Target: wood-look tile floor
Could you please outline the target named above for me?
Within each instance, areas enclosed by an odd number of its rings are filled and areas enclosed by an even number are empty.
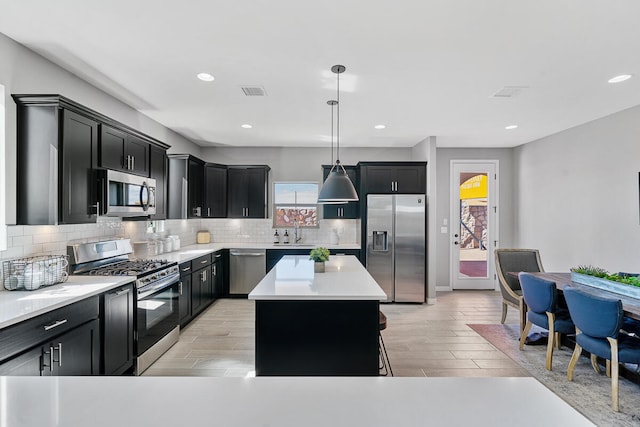
[[[489,291],[455,291],[438,293],[436,305],[400,304],[382,304],[381,309],[388,317],[388,327],[382,333],[392,367],[395,376],[503,377],[530,376],[527,372],[471,329],[467,324],[482,323],[492,324],[499,323],[501,312],[501,297],[499,292]],[[182,330],[179,341],[143,374],[149,376],[213,376],[244,377],[252,374],[254,370],[254,302],[246,299],[222,299],[217,301]],[[518,323],[516,309],[508,308],[507,323]]]

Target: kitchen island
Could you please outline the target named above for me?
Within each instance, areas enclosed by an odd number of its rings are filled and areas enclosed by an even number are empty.
[[[314,263],[305,256],[284,256],[248,296],[256,301],[255,334],[255,354],[256,376],[289,375],[371,376],[378,375],[379,302],[387,299],[386,295],[355,256],[334,256],[327,262],[325,273],[314,273]]]

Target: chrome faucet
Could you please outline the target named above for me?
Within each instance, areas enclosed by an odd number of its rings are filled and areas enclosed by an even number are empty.
[[[294,222],[294,244],[299,242],[302,238],[299,222],[300,221],[296,220]]]

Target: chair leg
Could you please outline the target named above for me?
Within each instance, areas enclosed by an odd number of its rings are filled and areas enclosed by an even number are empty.
[[[379,333],[379,352],[381,360],[382,360],[384,376],[388,375],[393,376],[393,374],[392,370],[384,342],[381,333]]]
[[[574,351],[570,360],[568,367],[567,376],[569,381],[573,381],[574,368],[575,368],[577,361],[578,361],[582,351],[582,347],[576,343],[575,346]]]
[[[611,346],[611,368],[612,396],[612,409],[617,412],[619,411],[619,373],[618,350],[618,340],[607,336],[607,338]]]
[[[525,326],[521,333],[520,339],[519,346],[520,351],[522,351],[528,334],[532,327],[532,323],[529,321],[527,321]]]
[[[597,357],[595,354],[591,354],[590,360],[591,360],[592,367],[593,367],[595,372],[599,374],[603,373],[602,372],[599,365],[598,366]]]
[[[611,374],[612,362],[610,360],[606,360],[606,376],[610,378],[611,378]]]
[[[508,306],[503,300],[502,305],[502,311],[501,324],[504,324],[506,319]]]
[[[558,331],[557,333],[556,331],[554,339],[555,341],[555,348],[558,350],[562,349],[561,348],[561,335]]]
[[[557,334],[556,333],[554,327],[555,318],[554,314],[547,312],[547,316],[549,321],[549,327],[548,332],[549,330],[548,338],[546,356],[546,362],[545,366],[547,370],[551,371],[552,367],[553,351]]]
[[[519,307],[520,311],[519,316],[520,314],[520,331],[522,332],[524,329],[527,319],[527,307],[523,299],[520,300],[520,305]]]

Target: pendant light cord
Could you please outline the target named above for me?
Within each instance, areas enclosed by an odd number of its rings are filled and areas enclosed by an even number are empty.
[[[340,72],[337,72],[337,102],[336,135],[336,164],[340,164],[339,155],[339,143],[340,135],[339,137],[340,131],[340,85],[339,80]]]

